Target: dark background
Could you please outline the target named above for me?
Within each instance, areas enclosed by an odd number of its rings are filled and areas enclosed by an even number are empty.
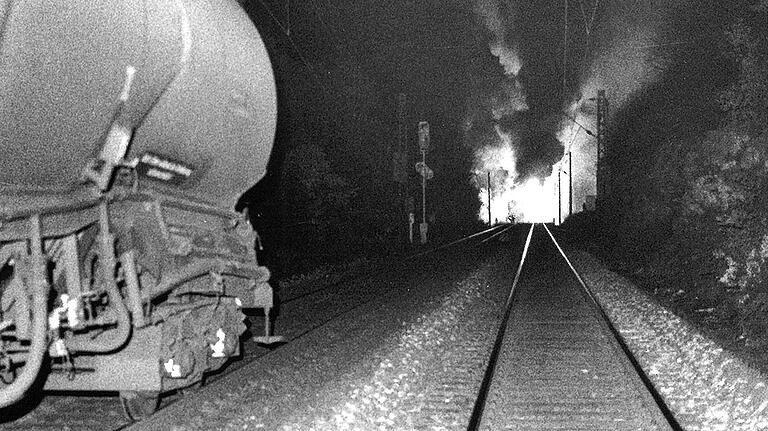
[[[444,0],[333,0],[248,0],[241,2],[266,41],[276,73],[279,99],[278,130],[268,176],[244,196],[241,204],[252,207],[274,267],[285,273],[300,270],[310,256],[313,264],[402,249],[407,218],[402,199],[406,191],[414,196],[419,214],[419,178],[413,167],[417,157],[416,122],[430,121],[433,147],[426,160],[436,173],[428,188],[428,210],[436,240],[476,229],[480,204],[473,172],[478,170],[475,152],[498,143],[495,126],[515,134],[519,179],[548,170],[563,154],[563,143],[554,139],[573,126],[563,115],[564,111],[594,128],[594,109],[585,101],[599,89],[606,90],[610,106],[606,154],[607,194],[598,197],[597,212],[579,213],[566,222],[597,251],[691,319],[712,319],[712,326],[729,327],[734,341],[762,353],[768,343],[768,263],[768,25],[768,1],[702,0],[568,1],[568,41],[564,50],[564,1]],[[594,139],[583,132],[574,141],[575,173],[580,199],[594,191]],[[392,157],[397,147],[397,93],[407,94],[408,182],[404,189],[394,181]],[[509,109],[522,103],[528,110]]]

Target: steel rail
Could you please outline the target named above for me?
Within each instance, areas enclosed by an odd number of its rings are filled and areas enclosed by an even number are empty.
[[[509,231],[515,225],[510,225],[504,229],[502,229],[486,238],[485,238],[479,242],[484,243],[491,241],[490,240],[495,238]]]
[[[403,263],[430,254],[438,252],[450,247],[492,232],[490,236],[479,243],[484,243],[488,240],[510,230],[514,225],[497,226],[466,236],[447,244],[412,255],[401,257]],[[359,280],[372,277],[390,270],[390,266],[381,265],[374,269],[361,275],[349,277],[286,300],[281,301],[281,303],[290,302],[326,290],[331,287],[354,280]],[[380,296],[376,296],[360,303],[349,309],[336,313],[295,335],[287,342],[293,342],[302,338],[342,316],[381,298]],[[249,360],[243,360],[232,362],[222,372],[209,376],[208,383],[212,384],[229,374],[237,371],[248,364],[256,360],[260,360],[278,350],[280,345],[260,355]],[[158,412],[182,400],[184,396],[176,396],[160,406]],[[129,421],[114,428],[110,431],[120,431],[141,423]],[[528,237],[530,243],[532,227]],[[515,279],[519,278],[520,269]]]
[[[398,256],[395,259],[402,263],[437,252],[464,242],[495,230],[500,230],[484,240],[480,242],[482,243],[511,229],[514,225],[510,225],[500,229],[498,226],[475,233],[458,239],[433,249],[426,250],[412,255]],[[367,271],[361,274],[345,277],[320,287],[298,295],[285,298],[281,300],[281,304],[297,300],[321,291],[323,291],[333,286],[353,280],[359,280],[371,277],[382,273],[390,269],[391,265],[376,264]]]
[[[472,431],[478,430],[480,425],[485,404],[495,370],[496,365],[503,341],[511,311],[516,289],[529,248],[535,226],[534,222],[529,230],[517,271],[505,304],[505,313],[499,326],[489,361],[473,409],[467,430]]]
[[[381,274],[391,269],[390,267],[382,266],[372,271],[356,277],[352,277],[306,293],[290,299],[290,301],[283,301],[283,303],[287,302],[313,294],[327,289],[332,286],[355,280],[361,280]],[[291,340],[297,339],[334,320],[338,317],[380,298],[376,297],[364,302],[356,306],[351,309],[334,315],[325,320],[319,326],[305,330]],[[496,229],[496,227],[473,234],[432,250],[426,252],[433,253],[444,249],[449,246],[459,243]],[[427,253],[421,253],[419,254],[405,257],[402,262],[403,263],[424,255]],[[511,226],[501,230],[503,232],[509,230]],[[492,237],[499,235],[495,234]],[[481,243],[486,242],[481,240]]]
[[[436,248],[428,250],[418,253],[414,255],[406,256],[406,260],[414,259],[414,258],[422,256],[426,254],[433,253],[460,243],[476,237],[493,231],[498,229],[500,231],[480,242],[485,242],[491,238],[496,236],[511,229],[513,225],[509,225],[501,229],[498,225],[488,229],[472,234]]]
[[[651,395],[667,421],[673,430],[680,431],[684,430],[677,420],[672,412],[666,404],[662,396],[656,389],[652,382],[639,363],[625,341],[621,334],[612,323],[610,319],[592,291],[570,261],[548,227],[544,223],[544,227],[554,244],[572,272],[601,318],[602,321],[610,331],[646,388]]]

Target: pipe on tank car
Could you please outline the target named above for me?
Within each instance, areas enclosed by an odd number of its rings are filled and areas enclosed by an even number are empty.
[[[138,275],[136,268],[134,251],[132,250],[121,255],[120,259],[124,274],[126,285],[127,300],[132,316],[135,327],[139,328],[145,326],[145,320],[144,320],[140,286]]]
[[[212,272],[223,274],[228,274],[244,278],[252,279],[258,282],[269,280],[270,274],[268,269],[254,264],[232,261],[227,262],[215,259],[204,259],[192,263],[174,271],[167,273],[154,288],[150,296],[150,300],[158,297],[173,290],[174,287],[184,282],[207,274]]]
[[[169,271],[152,290],[150,299],[154,299],[162,295],[171,291],[177,285],[187,281],[212,272],[222,272],[226,265],[223,261],[207,259],[194,262],[174,271]]]
[[[115,278],[116,261],[114,255],[114,236],[110,233],[109,228],[107,201],[102,201],[99,208],[100,212],[99,219],[100,231],[99,238],[100,244],[99,263],[101,267],[101,273],[111,308],[116,315],[117,324],[116,328],[106,332],[99,339],[72,338],[66,341],[67,349],[71,352],[108,353],[119,349],[128,341],[131,331],[131,319],[123,298],[119,291]]]
[[[0,212],[0,222],[26,218],[34,214],[43,215],[76,211],[96,206],[101,199],[83,195],[88,192],[78,191],[73,192],[58,194],[52,197],[54,204],[41,204],[35,201],[31,204],[13,202],[13,209],[3,208]]]
[[[31,254],[28,261],[30,267],[30,282],[33,299],[33,310],[31,338],[31,343],[25,364],[20,375],[9,385],[0,389],[0,408],[6,407],[22,398],[35,381],[40,370],[48,346],[47,331],[47,309],[49,286],[47,280],[47,263],[42,251],[42,242],[40,230],[40,220],[38,215],[32,215],[30,219]]]

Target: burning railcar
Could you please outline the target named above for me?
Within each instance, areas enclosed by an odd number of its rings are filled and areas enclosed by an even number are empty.
[[[50,390],[118,391],[128,417],[140,418],[154,411],[160,393],[190,386],[237,354],[245,327],[242,308],[264,308],[266,332],[260,342],[275,342],[268,325],[273,295],[267,269],[257,263],[254,247],[255,233],[246,215],[231,211],[239,195],[263,176],[271,150],[276,124],[276,92],[271,64],[260,35],[235,0],[119,0],[25,1],[1,0],[0,5],[0,203],[0,408],[16,403],[40,380]]]

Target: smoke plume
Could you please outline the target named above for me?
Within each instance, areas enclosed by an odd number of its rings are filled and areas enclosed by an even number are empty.
[[[601,28],[600,39],[596,41],[596,48],[589,58],[588,64],[579,78],[581,100],[576,101],[577,107],[582,107],[589,98],[595,96],[598,89],[604,89],[613,108],[618,108],[628,101],[632,94],[657,80],[666,66],[667,60],[656,55],[654,48],[667,43],[661,37],[673,7],[666,3],[650,0],[640,2],[616,2],[602,15],[606,18]]]
[[[504,69],[505,73],[514,77],[519,74],[522,64],[518,55],[516,44],[509,36],[514,30],[512,19],[507,19],[502,14],[500,6],[497,0],[477,0],[474,9],[475,14],[485,27],[492,37],[489,43],[489,49],[492,54],[497,57],[500,64]],[[514,14],[514,8],[506,4],[507,16]]]
[[[574,208],[580,208],[587,195],[595,194],[596,143],[594,139],[597,89],[605,89],[610,108],[608,122],[610,129],[610,114],[621,108],[638,91],[659,79],[668,61],[653,48],[668,42],[668,18],[675,6],[661,0],[637,0],[622,2],[603,2],[588,0],[569,9],[567,47],[564,52],[565,15],[562,0],[544,0],[530,4],[511,0],[474,0],[471,6],[480,28],[488,38],[488,49],[501,65],[495,80],[484,78],[468,102],[465,126],[466,142],[476,153],[474,172],[498,171],[506,174],[492,176],[493,190],[530,186],[532,178],[538,179],[542,187],[557,182],[557,175],[560,171],[573,181]],[[572,151],[570,160],[563,155]],[[557,200],[557,192],[552,192],[553,199]],[[520,203],[509,202],[510,208]]]
[[[566,151],[572,151],[574,208],[580,208],[587,195],[596,195],[596,186],[597,144],[595,138],[587,134],[584,129],[596,131],[596,97],[599,90],[605,90],[609,108],[607,122],[609,131],[612,115],[622,108],[639,91],[658,80],[669,63],[669,59],[659,55],[657,47],[681,41],[668,41],[668,19],[676,6],[666,2],[651,0],[637,1],[608,3],[599,15],[601,21],[592,33],[594,39],[590,42],[594,47],[585,57],[586,63],[580,66],[581,74],[574,78],[578,84],[577,96],[566,107],[568,117],[563,119],[558,137],[566,146]]]

